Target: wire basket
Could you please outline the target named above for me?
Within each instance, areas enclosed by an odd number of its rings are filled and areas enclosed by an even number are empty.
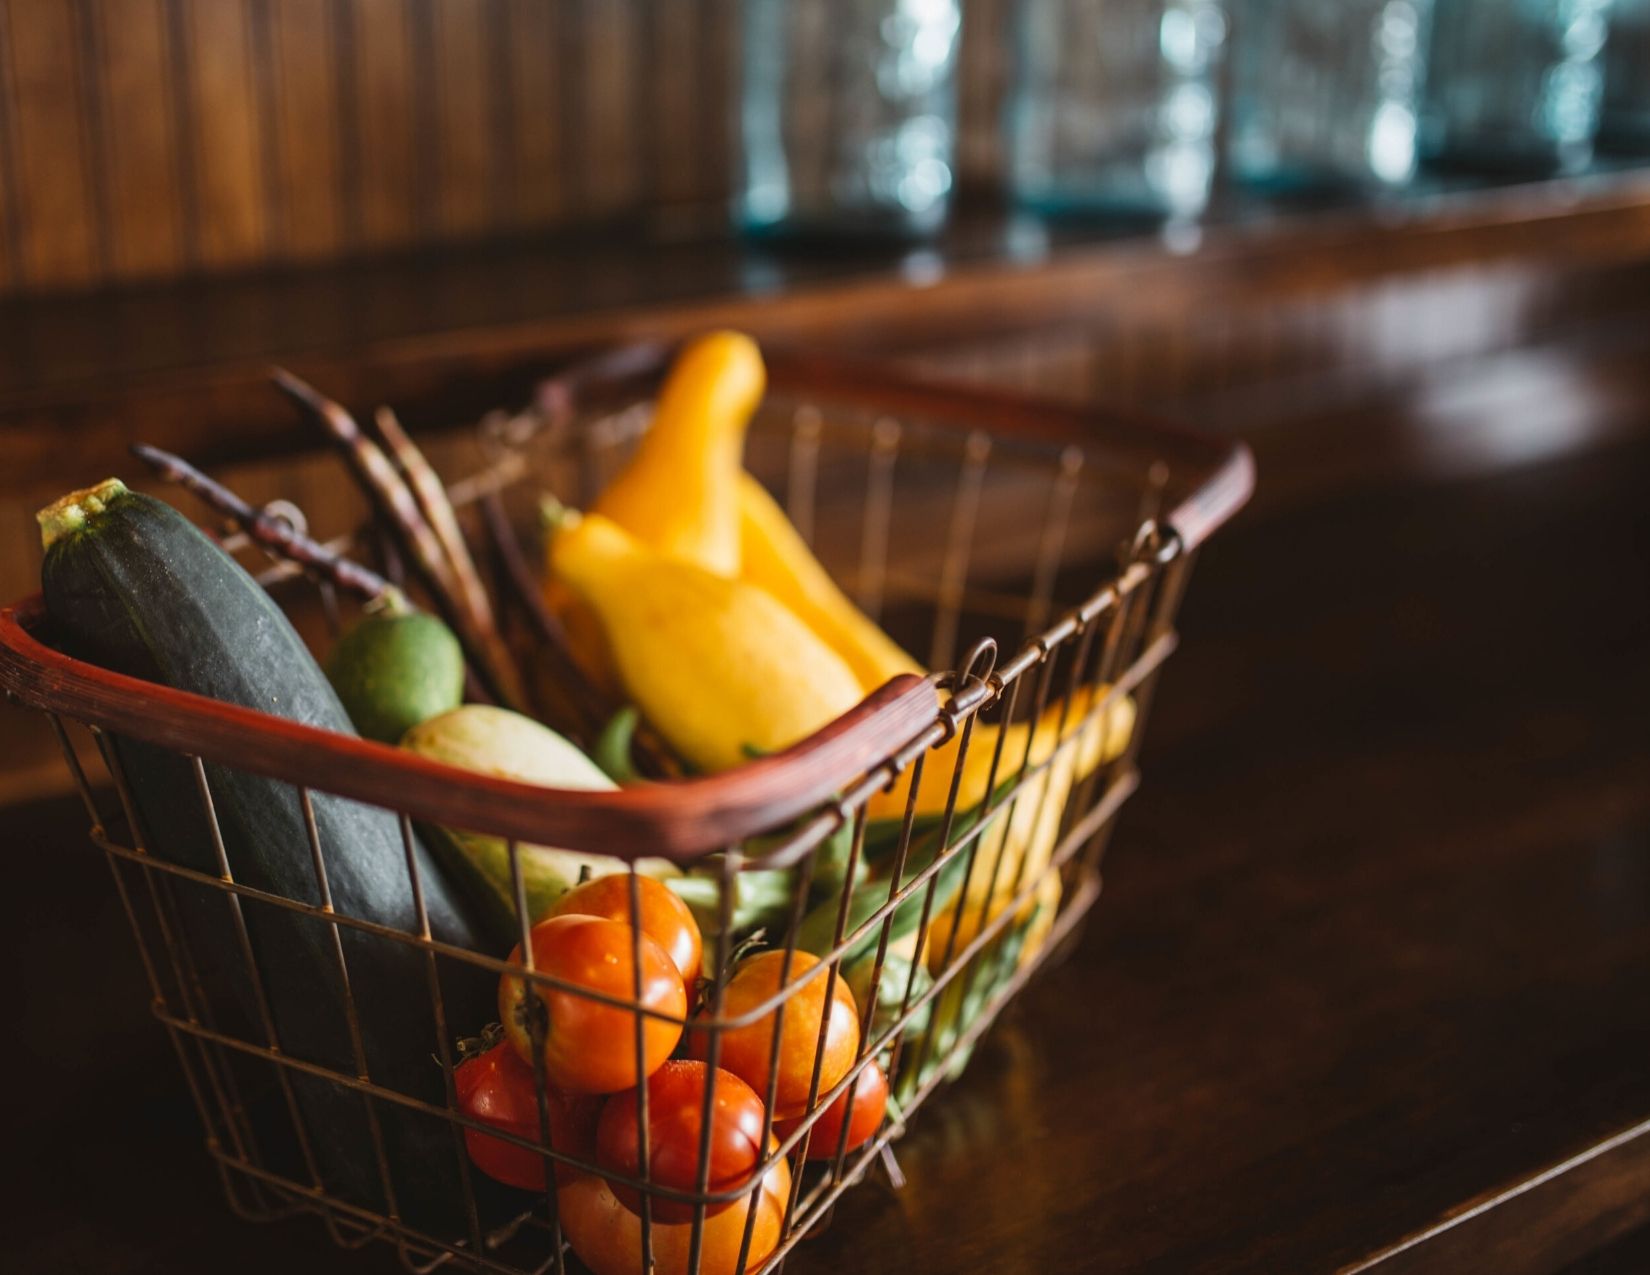
[[[468,1161],[464,1133],[481,1131],[543,1155],[548,1180],[590,1184],[590,1152],[555,1145],[539,1061],[539,1136],[519,1138],[459,1115],[454,1092],[455,1038],[481,1026],[450,1017],[453,980],[514,974],[536,988],[603,1001],[633,1018],[637,1072],[649,1023],[688,1024],[623,998],[603,998],[531,968],[520,846],[546,845],[625,858],[667,857],[709,881],[714,901],[702,1006],[690,1023],[712,1073],[734,1033],[772,1022],[760,1166],[731,1187],[712,1189],[705,1152],[714,1086],[704,1096],[697,1190],[673,1189],[651,1178],[644,1096],[638,1174],[605,1176],[639,1195],[640,1214],[604,1215],[657,1270],[767,1271],[824,1221],[841,1193],[879,1162],[898,1180],[889,1147],[1027,979],[1072,933],[1100,893],[1099,863],[1119,809],[1138,785],[1135,757],[1156,674],[1175,644],[1174,618],[1197,546],[1248,499],[1253,467],[1245,449],[1132,418],[919,383],[868,368],[797,356],[770,360],[770,394],[752,428],[746,459],[863,607],[941,673],[897,678],[806,741],[728,772],[604,792],[563,792],[454,769],[405,752],[172,690],[84,664],[54,649],[39,597],[0,611],[0,685],[51,719],[126,908],[161,1022],[170,1035],[232,1207],[251,1219],[317,1213],[340,1245],[389,1240],[410,1269],[465,1268],[513,1275],[572,1267],[557,1189],[531,1196],[493,1187]],[[543,384],[529,409],[482,422],[483,467],[450,488],[460,508],[494,493],[520,513],[546,486],[571,504],[587,502],[641,433],[669,351],[634,346]],[[414,848],[415,821],[509,838],[522,962],[458,948],[432,935]],[[283,898],[238,882],[214,813],[214,777],[232,770],[279,780],[305,812],[315,893]],[[328,869],[348,847],[321,844],[312,809],[317,792],[385,808],[399,817],[417,923],[404,930],[332,909]],[[288,1049],[258,954],[272,920],[326,927],[354,1050],[342,1061]],[[372,1006],[358,1006],[361,964],[380,945],[418,954],[427,977],[428,1084],[393,1085],[375,1076],[362,1043]],[[216,873],[187,868],[146,837],[121,760],[131,740],[186,758],[216,852]],[[773,1131],[785,1011],[798,1015],[822,982],[827,1005],[840,982],[857,989],[859,1042],[845,1071],[832,1062],[822,1015],[801,1117]],[[787,883],[770,938],[784,934],[777,992],[734,1013],[723,1001],[739,938],[733,920],[751,872]],[[820,1113],[858,1088],[874,1061],[886,1069],[898,1098],[873,1137],[847,1151],[847,1121],[832,1147],[811,1147]],[[369,1151],[366,1178],[341,1182],[329,1155],[340,1100]],[[427,1161],[411,1165],[385,1130],[414,1121],[442,1131]],[[86,773],[72,736],[89,729],[119,805]],[[824,919],[817,962],[797,948],[799,929]],[[873,861],[886,883],[868,900],[862,879]]]

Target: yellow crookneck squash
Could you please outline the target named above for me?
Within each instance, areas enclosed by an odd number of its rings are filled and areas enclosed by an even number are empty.
[[[786,617],[765,622],[737,643],[749,653],[764,641],[779,641],[759,662],[784,682],[800,683],[825,664],[820,649],[847,668],[859,694],[847,702],[834,668],[821,695],[788,694],[787,743],[819,727],[898,674],[926,672],[843,593],[769,493],[741,465],[746,430],[766,387],[766,373],[757,344],[740,333],[722,331],[694,340],[683,349],[661,389],[652,424],[632,458],[597,499],[591,512],[626,534],[634,546],[700,569],[706,575],[738,580],[777,606],[746,602],[737,609]],[[646,714],[653,716],[630,682],[616,666],[611,616],[594,607],[556,562],[564,532],[551,532],[547,599],[566,627],[576,655],[595,681],[612,691],[627,688]],[[1118,695],[1102,718],[1090,723],[1075,753],[1075,779],[1121,753],[1133,728],[1134,704]],[[956,807],[965,811],[984,799],[998,727],[978,724],[963,772]],[[919,815],[942,811],[961,745],[958,738],[928,754],[917,802]],[[684,755],[696,765],[719,770],[787,732],[771,730],[765,735]],[[1047,708],[1034,735],[1030,766],[1040,765],[1052,753],[1062,705]],[[903,817],[909,775],[871,800],[867,813],[874,819]],[[1026,751],[1028,723],[1006,728],[999,781],[1013,773]],[[1082,688],[1065,714],[1068,737],[1086,716],[1103,688]],[[798,706],[811,701],[818,716],[804,725]],[[682,661],[676,676],[691,681],[691,663]],[[629,613],[641,609],[635,600],[623,600]]]
[[[926,672],[848,599],[812,552],[773,497],[748,473],[740,474],[738,504],[742,578],[763,587],[793,611],[849,664],[867,694],[899,674]]]
[[[651,549],[726,576],[738,576],[741,561],[739,493],[746,429],[766,389],[766,371],[758,347],[748,335],[720,330],[690,342],[678,355],[659,393],[651,425],[631,459],[603,490],[590,511],[608,518]]]
[[[701,771],[718,772],[739,765],[754,752],[774,752],[789,746],[853,707],[862,698],[859,683],[845,662],[800,620],[762,588],[653,550],[606,517],[568,515],[551,540],[551,564],[558,578],[599,617],[619,680],[629,698],[679,755]]]
[[[1017,722],[1005,728],[988,723],[975,723],[958,786],[956,808],[960,813],[980,804],[987,794],[998,735],[1003,736],[995,783],[1000,787],[1019,773],[1023,761],[1028,770],[1042,765],[1053,754],[1057,737],[1064,741],[1081,732],[1077,743],[1065,750],[1073,765],[1073,778],[1080,780],[1121,754],[1134,728],[1135,706],[1129,695],[1113,696],[1104,713],[1091,718],[1093,708],[1108,692],[1105,686],[1084,685],[1073,693],[1068,707],[1063,700],[1048,704],[1032,732],[1031,723]],[[961,749],[961,730],[951,740],[926,753],[915,809],[918,816],[943,813]],[[902,819],[911,785],[909,769],[888,791],[876,794],[867,805],[868,816],[873,819]]]
[[[746,428],[766,388],[766,369],[754,340],[738,332],[717,331],[688,343],[678,355],[658,395],[651,425],[627,463],[600,494],[590,511],[606,517],[652,549],[724,575],[738,575],[740,560],[739,486]],[[618,679],[602,626],[552,569],[545,582],[546,603],[565,628],[572,653],[596,685],[610,693],[618,690]]]

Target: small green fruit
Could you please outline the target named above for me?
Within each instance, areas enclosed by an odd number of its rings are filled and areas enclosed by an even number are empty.
[[[465,667],[461,645],[447,626],[436,617],[417,612],[370,614],[343,636],[332,651],[325,670],[358,732],[365,738],[394,744],[413,726],[458,706],[462,701]]]

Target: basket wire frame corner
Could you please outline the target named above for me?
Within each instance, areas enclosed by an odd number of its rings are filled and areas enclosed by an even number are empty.
[[[1106,458],[1103,433],[1034,440],[945,419],[946,399],[929,416],[909,408],[841,405],[815,387],[766,407],[753,437],[801,535],[831,549],[868,615],[926,610],[928,655],[933,712],[920,731],[887,740],[883,758],[817,810],[707,847],[698,870],[715,881],[715,930],[699,1016],[667,1016],[643,1006],[640,877],[630,873],[633,997],[607,998],[535,969],[521,839],[507,840],[521,954],[515,963],[449,946],[431,935],[411,813],[397,810],[417,925],[404,931],[334,910],[327,864],[348,848],[322,844],[310,784],[289,784],[304,817],[316,902],[274,896],[238,882],[214,806],[213,767],[235,760],[188,754],[217,872],[180,867],[148,843],[114,735],[94,721],[45,706],[136,940],[156,1015],[181,1066],[230,1207],[252,1221],[316,1214],[339,1246],[392,1242],[409,1271],[455,1268],[518,1275],[570,1268],[557,1189],[492,1227],[478,1206],[465,1133],[482,1133],[541,1155],[546,1181],[597,1170],[587,1155],[554,1145],[543,1055],[544,1016],[531,1012],[538,1127],[525,1137],[462,1116],[454,1087],[455,1038],[478,1025],[450,1023],[442,989],[443,961],[519,978],[529,995],[581,995],[631,1015],[635,1074],[646,1074],[646,1026],[662,1018],[698,1034],[713,1079],[728,1037],[770,1016],[761,1163],[737,1186],[712,1190],[709,1167],[715,1080],[703,1093],[697,1179],[689,1191],[651,1180],[647,1084],[638,1087],[638,1173],[606,1176],[639,1192],[639,1248],[644,1270],[667,1242],[672,1263],[697,1271],[716,1219],[741,1218],[736,1270],[776,1269],[807,1235],[828,1224],[841,1194],[881,1163],[899,1180],[890,1147],[1028,980],[1068,943],[1100,894],[1100,866],[1119,811],[1138,785],[1137,753],[1157,677],[1176,644],[1175,617],[1196,552],[1160,517],[1172,473],[1163,458]],[[554,474],[581,501],[610,474],[647,424],[645,391],[591,413],[574,386],[513,417],[496,413],[481,426],[485,468],[451,487],[461,508]],[[327,927],[351,1034],[352,1068],[328,1067],[283,1050],[246,909],[279,909]],[[423,954],[444,1102],[431,1102],[373,1079],[344,936],[409,947]],[[380,1114],[394,1108],[444,1120],[466,1197],[462,1234],[429,1234],[401,1216]],[[786,1016],[818,979],[826,1006],[859,960],[871,962],[857,1006],[859,1043],[846,1069],[827,1069],[829,1014],[820,1014],[803,1113],[780,1134],[775,1117]],[[369,1126],[384,1207],[343,1198],[327,1186],[295,1088],[300,1076],[357,1094]],[[777,992],[736,1015],[726,1012],[727,977],[736,957],[735,902],[748,872],[792,871]],[[237,937],[232,957],[256,995],[246,1031],[224,1019],[173,896],[181,888],[218,897]],[[847,1120],[823,1156],[809,1158],[820,1115],[839,1099],[849,1105],[873,1064],[911,1082],[872,1138],[849,1150]],[[1007,479],[1010,493],[1036,502],[1012,576],[980,560],[982,518],[1001,514],[993,484]],[[939,529],[939,556],[907,562],[905,482]],[[89,728],[119,807],[110,813],[70,734],[74,724]],[[854,891],[875,831],[888,889],[856,913]],[[796,946],[804,916],[834,900],[830,945],[816,957]],[[814,889],[826,847],[843,837],[848,850],[834,897]],[[1096,558],[1085,498],[1106,504],[1115,552]],[[843,526],[841,493],[824,485],[858,471],[858,529]],[[691,1207],[692,1220],[662,1231],[652,1212],[660,1200]],[[1111,740],[1113,713],[1126,697],[1135,705],[1126,740]],[[265,1145],[272,1122],[298,1154],[278,1162]],[[984,757],[983,800],[962,805],[965,782]],[[897,819],[872,820],[873,803],[904,791]],[[782,1199],[766,1202],[767,1184],[785,1166],[791,1175]],[[891,1008],[882,994],[896,964],[908,972]],[[942,1003],[973,1007],[941,1036]],[[265,573],[274,589],[289,589],[296,574],[283,565]],[[1105,760],[1077,774],[1085,745]],[[921,803],[931,788],[945,793],[937,812]],[[1025,947],[1033,918],[1044,928],[1034,948]],[[975,630],[1014,634],[1012,647]],[[1066,609],[1074,576],[1088,582]]]

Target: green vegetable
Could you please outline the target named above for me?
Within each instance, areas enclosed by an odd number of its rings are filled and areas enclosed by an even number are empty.
[[[635,734],[640,721],[639,711],[632,705],[625,705],[617,710],[602,729],[592,753],[592,758],[600,770],[617,785],[633,783],[641,778],[634,765],[632,751]]]
[[[61,499],[38,515],[46,548],[41,581],[56,640],[76,655],[119,672],[343,734],[351,733],[349,719],[318,665],[274,602],[230,557],[172,507],[111,480]],[[343,944],[368,1067],[375,1082],[439,1107],[446,1101],[443,1076],[428,1060],[436,1037],[425,958],[419,950],[342,926],[338,931],[285,910],[249,903],[241,909],[262,980],[256,987],[243,960],[224,894],[181,880],[172,883],[184,932],[208,979],[227,981],[251,1024],[265,996],[283,1053],[354,1077],[358,1073],[334,942]],[[227,864],[242,885],[315,905],[320,903],[303,806],[289,784],[208,762],[204,766]],[[419,930],[398,818],[383,810],[316,791],[311,805],[336,911],[405,932]],[[217,877],[221,869],[191,763],[179,753],[126,738],[113,742],[131,791],[143,846],[155,857]],[[401,1217],[413,1226],[447,1236],[465,1230],[463,1194],[446,1122],[388,1103],[376,1104]],[[385,1210],[371,1128],[360,1095],[314,1075],[293,1072],[290,1080],[329,1192],[359,1207]],[[414,844],[431,931],[443,942],[485,951],[484,930],[420,845]],[[478,970],[443,962],[443,995],[450,1031],[472,1033],[492,1018],[496,982]]]
[[[614,783],[572,744],[538,722],[510,710],[484,705],[464,705],[412,728],[401,741],[403,747],[426,757],[477,772],[562,789],[591,790],[614,789]],[[462,882],[485,914],[500,944],[512,944],[519,933],[508,840],[465,830],[430,828],[424,834],[453,877]],[[518,849],[530,920],[536,922],[562,894],[585,878],[627,870],[626,860],[522,843]],[[678,870],[665,860],[647,859],[635,864],[640,873],[657,878],[675,876]]]
[[[957,973],[931,1004],[930,1040],[926,1042],[914,1026],[907,1034],[900,1075],[894,1081],[894,1098],[902,1105],[909,1102],[917,1089],[947,1064],[951,1080],[960,1076],[972,1056],[973,1043],[962,1049],[946,1064],[946,1056],[1018,968],[1026,939],[1038,917],[1035,912],[1023,922],[1013,925],[975,956],[969,968]]]
[[[889,950],[885,955],[867,1040],[876,1040],[893,1025],[906,1003],[915,1004],[933,984],[933,979],[925,966],[896,951]],[[875,946],[843,969],[843,976],[863,1014],[871,991],[871,978],[875,968]],[[908,1040],[918,1039],[930,1020],[932,1001],[917,1010],[906,1025],[905,1035]]]
[[[363,737],[393,744],[418,723],[457,707],[462,701],[465,671],[463,651],[456,637],[439,618],[416,611],[386,611],[366,616],[338,641],[327,662],[326,672],[357,730]]]
[[[870,865],[878,866],[891,861],[898,847],[904,822],[903,817],[868,820],[863,843],[863,856]],[[1007,806],[1022,778],[1021,759],[1004,757],[1000,764],[1000,776],[992,803],[993,815]],[[912,819],[912,847],[924,838],[937,834],[944,824],[944,811],[936,813],[915,814]],[[977,820],[983,802],[978,806],[958,810],[954,822],[963,830],[972,825],[969,820]]]
[[[756,869],[740,871],[733,878],[733,901],[730,934],[737,941],[759,930],[771,935],[780,931],[788,920],[794,903],[795,875],[790,869]],[[686,874],[667,880],[666,885],[685,902],[693,913],[702,935],[706,977],[713,977],[720,931],[720,874],[714,867],[696,868]]]
[[[857,860],[853,857],[854,820],[846,821],[815,849],[811,893],[816,901],[840,900],[852,864],[854,881],[856,885],[868,877],[869,869],[863,851]]]
[[[889,900],[892,865],[890,861],[854,886],[842,935],[851,936]],[[841,896],[826,899],[811,910],[798,928],[796,947],[824,957],[834,946]],[[970,851],[966,847],[947,858],[934,877],[931,916],[953,899],[966,874]],[[943,826],[936,825],[919,836],[913,834],[901,880],[901,889],[933,863],[942,846]],[[928,886],[920,887],[894,909],[888,941],[895,942],[918,928]],[[881,925],[873,926],[846,950],[844,961],[851,962],[875,947],[881,932]],[[953,843],[970,831],[980,818],[977,810],[956,817],[950,830]]]

